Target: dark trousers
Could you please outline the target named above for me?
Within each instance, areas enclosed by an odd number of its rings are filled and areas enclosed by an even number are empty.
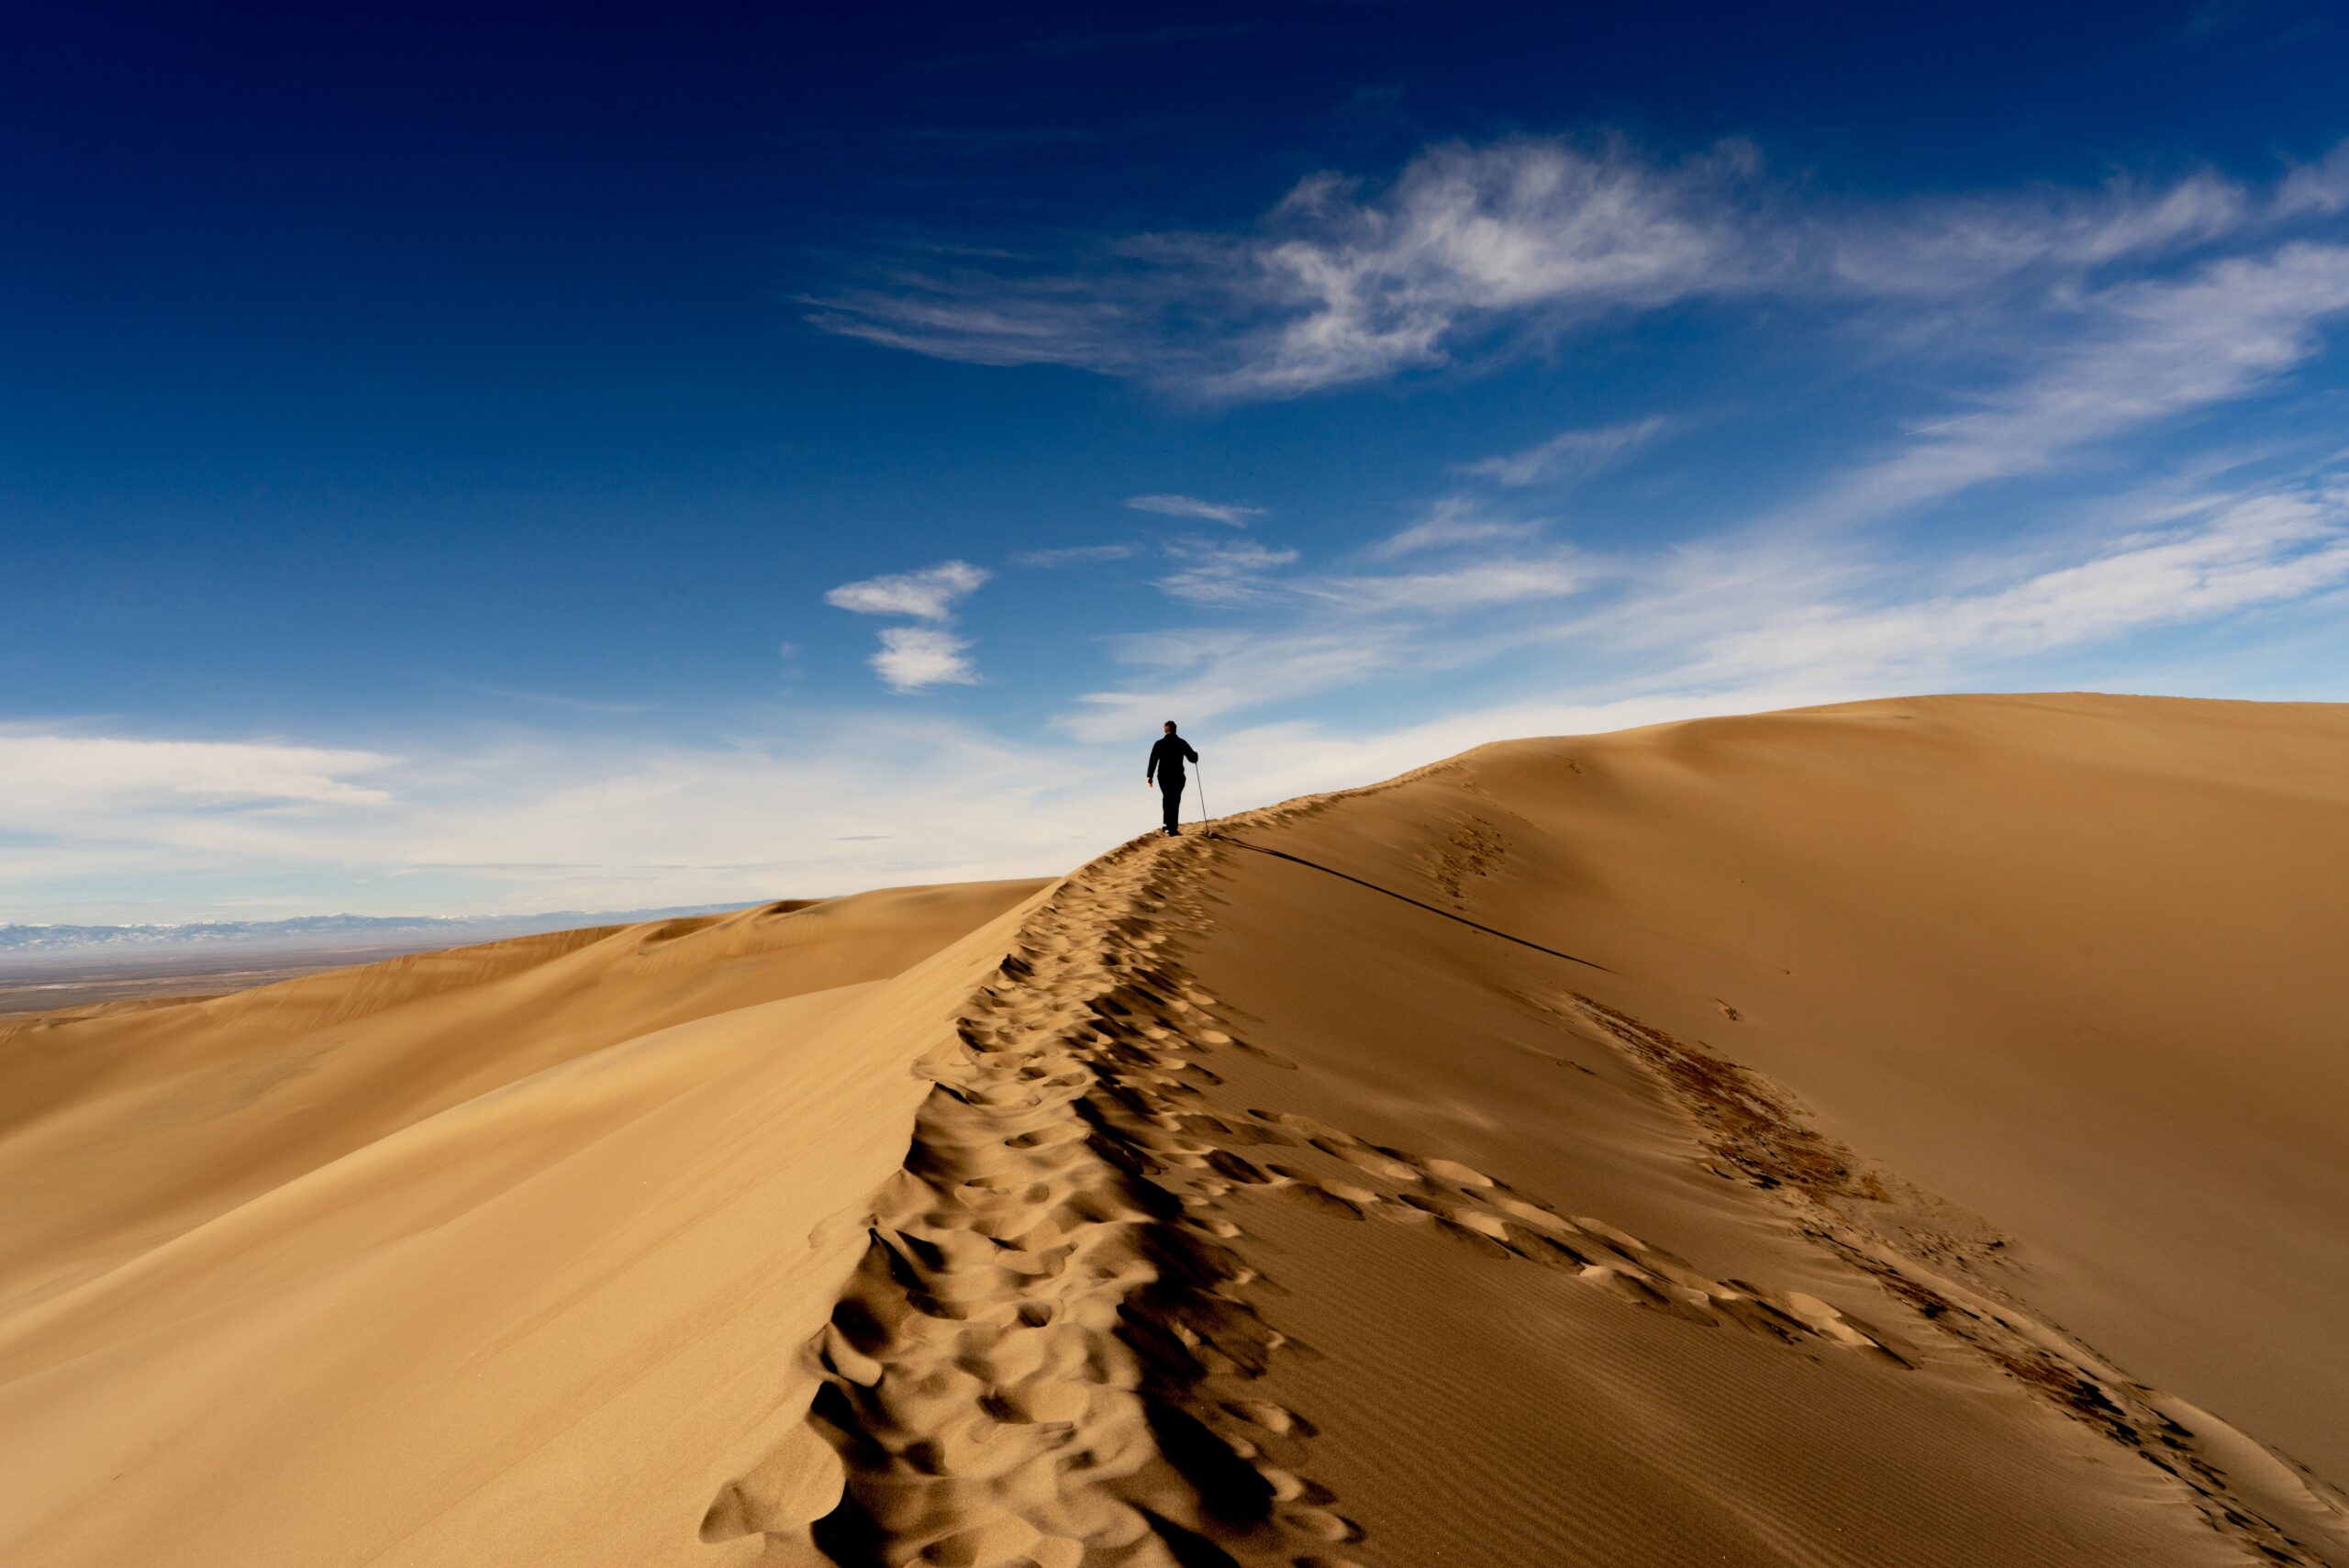
[[[1182,774],[1167,775],[1162,774],[1159,780],[1163,804],[1164,827],[1171,831],[1178,827],[1181,798],[1186,780]]]

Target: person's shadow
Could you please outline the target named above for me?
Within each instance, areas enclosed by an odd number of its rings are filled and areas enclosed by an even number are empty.
[[[1572,962],[1611,973],[1616,973],[1601,964],[1477,922],[1465,917],[1293,854],[1252,844],[1210,828],[1205,835],[1208,839],[1303,866],[1379,893],[1486,933]]]

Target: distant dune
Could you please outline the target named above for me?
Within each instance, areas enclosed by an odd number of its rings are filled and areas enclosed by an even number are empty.
[[[1214,838],[1139,839],[1055,882],[904,889],[412,956],[194,1003],[124,1003],[0,1023],[0,1562],[30,1565],[1155,1565],[1930,1564],[2349,1563],[2349,706],[2030,695],[1920,698],[1486,747],[1388,783],[1230,818]]]

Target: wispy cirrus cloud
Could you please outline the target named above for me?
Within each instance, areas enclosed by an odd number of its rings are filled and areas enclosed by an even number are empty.
[[[1714,618],[1712,636],[1682,645],[1677,677],[1691,681],[1790,676],[1845,683],[1931,682],[1955,672],[2111,640],[2141,631],[2211,620],[2257,606],[2288,605],[2349,584],[2349,485],[2330,483],[2209,498],[2179,514],[2082,542],[2065,556],[2022,563],[1959,587],[1916,592],[1916,566],[1846,564],[1829,591],[1753,600],[1753,573],[1723,562],[1750,607],[1738,622]]]
[[[1177,598],[1202,605],[1236,605],[1262,599],[1269,596],[1268,573],[1298,560],[1297,550],[1270,547],[1252,541],[1228,543],[1204,539],[1174,539],[1163,546],[1176,568],[1157,582],[1162,590]]]
[[[1261,506],[1208,501],[1179,494],[1157,494],[1130,497],[1123,504],[1129,508],[1155,514],[1218,522],[1235,527],[1247,527],[1252,520],[1266,515],[1266,509]]]
[[[1661,436],[1672,423],[1661,415],[1587,428],[1566,429],[1517,452],[1496,456],[1460,465],[1458,473],[1486,479],[1498,485],[1518,488],[1586,476],[1612,463],[1629,451]]]
[[[1993,482],[2040,473],[2095,443],[2251,395],[2317,353],[2325,324],[2349,311],[2349,246],[2294,241],[2264,257],[2217,260],[2179,279],[2119,284],[2066,299],[2069,334],[2042,365],[2005,385],[1966,396],[1953,415],[1914,429],[1895,451],[1838,477],[1789,513],[1810,524],[1841,525],[1932,502]]]
[[[2013,193],[1939,197],[1895,203],[1878,209],[1814,218],[1809,244],[1827,279],[1876,296],[1952,296],[2027,272],[2094,268],[2126,258],[2161,255],[2223,238],[2243,227],[2258,211],[2253,194],[2236,181],[2203,170],[2164,184],[2118,178],[2090,191],[2037,188]]]
[[[1661,415],[1638,419],[1564,430],[1520,450],[1454,465],[1454,473],[1507,490],[1570,484],[1601,471],[1637,448],[1669,433],[1675,422]],[[1528,542],[1542,534],[1547,519],[1497,509],[1494,501],[1473,487],[1437,497],[1419,518],[1371,547],[1370,557],[1382,562],[1427,551]]]
[[[1159,383],[1215,398],[1286,397],[1504,353],[1579,325],[1698,301],[1775,295],[1854,302],[1954,300],[2018,288],[2054,289],[2123,262],[2147,262],[2234,239],[2287,218],[2349,210],[2349,150],[2292,170],[2267,193],[2205,169],[2165,181],[2121,177],[2081,190],[2054,187],[1876,202],[1820,197],[1769,174],[1756,148],[1736,139],[1678,161],[1651,155],[1620,138],[1552,138],[1431,146],[1382,183],[1326,172],[1299,182],[1253,227],[1222,233],[1155,233],[1107,239],[1085,257],[1017,272],[900,272],[825,295],[808,319],[818,328],[935,356],[989,363],[1058,363]]]
[[[1015,564],[1046,570],[1102,563],[1129,558],[1136,552],[1136,547],[1129,543],[1103,543],[1099,544],[1032,550],[1017,552],[1011,558]]]
[[[1568,596],[1588,588],[1594,573],[1583,561],[1564,551],[1542,557],[1506,557],[1470,561],[1439,570],[1333,577],[1305,584],[1303,590],[1324,601],[1362,611],[1409,610],[1431,613],[1454,613]]]
[[[1140,713],[1159,708],[1194,719],[1216,717],[1379,679],[1408,663],[1424,672],[1449,668],[1525,640],[1523,628],[1498,626],[1490,617],[1531,610],[1586,592],[1608,574],[1608,567],[1570,551],[1457,558],[1408,571],[1273,574],[1296,560],[1296,552],[1228,546],[1208,551],[1203,542],[1184,573],[1161,584],[1175,597],[1247,617],[1242,623],[1123,636],[1113,642],[1119,662],[1133,673],[1124,685],[1085,693],[1054,721],[1063,731],[1085,740],[1112,739]]]
[[[1375,545],[1370,551],[1373,559],[1385,560],[1436,550],[1529,539],[1540,533],[1543,525],[1538,520],[1493,516],[1484,502],[1470,495],[1450,495],[1437,498],[1419,518]]]
[[[1400,628],[1377,625],[1319,625],[1306,623],[1253,630],[1145,634],[1118,639],[1116,656],[1135,674],[1121,685],[1081,694],[1054,721],[1057,728],[1081,743],[1112,743],[1142,732],[1167,717],[1190,725],[1341,687],[1369,676],[1391,662],[1406,638]]]

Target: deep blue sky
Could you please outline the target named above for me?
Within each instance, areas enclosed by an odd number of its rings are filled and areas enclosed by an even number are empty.
[[[1058,866],[1148,817],[1136,760],[1169,706],[1223,762],[1227,805],[1386,773],[1495,733],[1929,687],[2068,685],[2342,698],[2343,312],[2349,309],[2349,25],[2332,6],[2242,0],[2172,6],[1451,6],[930,7],[48,7],[13,18],[0,101],[0,527],[11,593],[0,701],[0,920],[660,903]],[[874,615],[826,603],[834,589],[954,562],[985,576],[918,582]],[[895,685],[869,665],[881,633],[914,633]],[[1230,519],[1128,505],[1149,495],[1247,507]]]

